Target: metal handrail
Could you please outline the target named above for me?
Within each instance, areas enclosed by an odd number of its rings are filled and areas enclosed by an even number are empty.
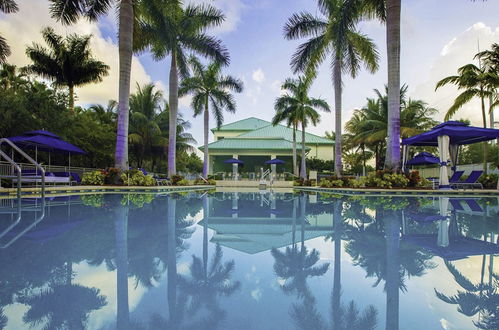
[[[6,154],[0,149],[0,156],[4,158],[6,160],[11,164],[11,166],[15,167],[15,168],[17,172],[17,198],[20,198],[21,196],[21,167],[16,163]]]
[[[0,249],[5,249],[7,248],[15,242],[27,232],[29,231],[45,218],[45,200],[46,199],[42,198],[42,214],[29,226],[22,231],[8,242],[5,244],[0,246]],[[2,236],[5,235],[4,233]]]
[[[5,143],[9,145],[12,149],[16,151],[21,155],[39,170],[40,170],[42,183],[41,189],[42,197],[43,199],[45,196],[45,171],[41,165],[34,160],[17,146],[7,138],[0,138],[0,149],[3,143]],[[4,153],[2,151],[2,156],[17,168],[18,172],[18,197],[20,197],[21,189],[21,183],[20,185],[21,177],[21,170],[18,164],[11,159]]]

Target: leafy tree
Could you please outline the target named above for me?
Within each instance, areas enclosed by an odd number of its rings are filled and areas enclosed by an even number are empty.
[[[305,129],[310,124],[316,125],[320,121],[320,116],[317,110],[321,110],[326,112],[330,111],[329,106],[325,100],[318,98],[313,98],[308,95],[310,87],[310,81],[302,77],[295,79],[287,78],[281,89],[287,90],[285,94],[276,100],[275,108],[278,109],[276,115],[277,119],[282,118],[294,118],[293,121],[296,121],[301,124],[302,131],[301,156],[301,166],[300,177],[305,179],[307,175],[306,169],[305,144]]]
[[[0,12],[5,13],[5,14],[14,13],[18,11],[18,7],[15,1],[13,0],[0,0]],[[0,64],[1,64],[5,63],[7,58],[11,53],[10,48],[5,39],[0,34]]]
[[[234,77],[221,74],[221,64],[216,62],[210,63],[206,68],[196,57],[191,57],[189,63],[193,72],[193,76],[185,78],[180,85],[179,96],[189,94],[193,94],[193,99],[191,105],[194,111],[194,117],[204,113],[204,147],[203,151],[204,155],[203,177],[207,179],[209,168],[209,151],[208,149],[210,106],[218,128],[223,124],[223,111],[224,109],[232,113],[236,111],[236,106],[234,98],[230,92],[231,91],[239,93],[243,91],[243,85],[242,81]]]
[[[97,20],[99,16],[105,14],[111,8],[113,3],[116,4],[118,20],[119,66],[119,94],[118,131],[116,136],[115,165],[123,170],[128,169],[128,138],[129,106],[130,82],[132,59],[134,32],[134,25],[135,13],[133,0],[101,0],[97,1],[79,0],[50,0],[51,6],[50,8],[52,16],[64,24],[73,24],[82,16],[92,21]]]
[[[150,50],[157,61],[171,55],[169,83],[169,95],[170,115],[169,122],[168,175],[176,174],[175,160],[176,130],[178,107],[178,71],[185,77],[187,74],[187,58],[185,52],[190,51],[208,57],[222,64],[229,64],[229,58],[228,51],[221,45],[221,41],[204,33],[207,28],[220,25],[224,19],[222,12],[209,5],[187,5],[184,9],[179,1],[161,0],[144,0],[139,3],[141,15],[138,27],[140,38],[137,44],[137,50]]]
[[[342,91],[342,74],[347,73],[355,79],[363,63],[370,72],[375,72],[378,67],[378,55],[372,40],[358,30],[356,26],[363,14],[363,7],[362,2],[355,0],[342,1],[332,0],[318,0],[318,7],[321,18],[305,12],[292,15],[288,20],[284,28],[285,37],[292,40],[305,37],[311,37],[308,41],[299,46],[292,58],[291,63],[294,72],[305,72],[308,79],[315,74],[319,65],[330,55],[335,98],[335,131],[337,139],[335,145],[335,171],[337,176],[341,176],[342,167],[341,158],[341,137],[342,121],[341,117],[342,105],[341,95]]]
[[[91,83],[102,81],[102,77],[108,74],[109,66],[100,61],[94,59],[89,48],[91,36],[79,36],[75,34],[69,35],[64,38],[56,34],[52,28],[48,27],[42,30],[42,34],[45,41],[49,47],[48,49],[38,44],[34,44],[26,49],[26,53],[33,63],[27,66],[26,71],[32,73],[53,81],[56,86],[67,86],[69,90],[69,110],[74,113],[74,88],[80,86]]]

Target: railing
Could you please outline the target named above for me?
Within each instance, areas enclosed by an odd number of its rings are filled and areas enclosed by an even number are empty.
[[[4,143],[8,145],[15,151],[26,159],[30,163],[34,166],[40,171],[41,175],[41,182],[42,198],[46,197],[45,196],[45,171],[42,166],[35,161],[27,154],[23,151],[16,145],[6,138],[0,138],[0,150],[1,152],[1,147]],[[12,165],[12,168],[15,168],[17,171],[17,193],[18,199],[21,195],[21,178],[22,174],[21,172],[21,168],[14,160],[9,157],[2,151],[0,155]]]

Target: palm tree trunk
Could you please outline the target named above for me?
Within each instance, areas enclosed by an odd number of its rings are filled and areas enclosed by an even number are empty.
[[[334,205],[333,216],[334,244],[334,261],[333,278],[332,301],[333,325],[333,329],[337,328],[337,324],[340,319],[341,307],[340,303],[341,291],[341,220],[341,202],[335,201]]]
[[[72,115],[73,113],[74,115],[74,86],[70,85],[69,88],[69,109]]]
[[[386,4],[387,18],[387,48],[388,70],[388,122],[387,143],[385,164],[384,167],[388,169],[398,170],[400,166],[400,28],[401,0],[387,0]]]
[[[117,291],[117,329],[128,329],[129,325],[129,315],[128,292],[128,246],[127,242],[128,214],[128,206],[119,206],[116,214],[115,223],[115,233],[116,255]]]
[[[205,108],[204,115],[204,149],[203,151],[204,155],[203,172],[203,176],[206,180],[208,176],[209,166],[209,152],[208,148],[209,128],[209,113],[208,98],[206,98]]]
[[[176,200],[168,195],[167,227],[168,225],[167,247],[168,251],[167,262],[167,295],[169,311],[169,322],[175,327],[177,323],[177,275],[176,252]]]
[[[484,174],[487,174],[487,160],[488,148],[488,144],[487,142],[483,142],[483,168]],[[482,95],[481,98],[481,108],[482,112],[483,128],[487,128],[486,112],[485,107],[485,101],[483,95],[483,89],[481,88]]]
[[[172,52],[172,56],[171,63],[169,81],[169,105],[170,109],[169,116],[169,129],[168,162],[168,176],[170,177],[176,174],[176,134],[177,122],[178,100],[178,73],[176,59],[176,52]]]
[[[115,167],[125,170],[128,169],[128,137],[129,115],[129,106],[130,80],[132,60],[133,22],[133,0],[121,0],[119,7],[119,92],[118,115],[118,122],[115,158]]]
[[[339,179],[341,177],[342,167],[342,115],[342,89],[341,64],[341,60],[338,58],[336,58],[333,70],[334,70],[333,78],[334,80],[335,114],[335,156],[334,160],[335,172],[336,175]]]
[[[296,125],[294,122],[293,127],[293,167],[293,173],[297,178],[299,174],[298,172],[297,157],[296,136]]]
[[[385,226],[386,246],[386,264],[387,262],[386,270],[387,274],[386,275],[386,330],[395,330],[399,329],[399,285],[400,281],[399,264],[399,249],[400,237],[399,239],[400,228],[398,219],[394,214],[390,214],[388,217],[384,217],[386,222]]]
[[[304,179],[308,178],[307,177],[306,167],[305,150],[305,124],[303,120],[302,122],[302,132],[301,159],[301,168],[300,177]]]

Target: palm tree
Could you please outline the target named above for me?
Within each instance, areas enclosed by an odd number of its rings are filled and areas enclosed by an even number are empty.
[[[176,174],[175,152],[176,138],[176,127],[178,107],[178,74],[186,76],[188,72],[187,65],[186,50],[211,58],[217,62],[225,65],[229,63],[229,55],[227,50],[221,45],[221,41],[204,33],[207,28],[220,25],[224,19],[222,12],[209,5],[188,5],[183,9],[179,1],[161,0],[142,0],[140,4],[141,19],[138,25],[141,38],[137,45],[137,50],[150,50],[156,60],[161,60],[170,54],[171,58],[169,81],[169,95],[170,117],[168,159],[168,175]]]
[[[324,17],[317,17],[305,12],[294,14],[285,25],[284,32],[287,39],[296,39],[304,37],[311,37],[308,41],[298,47],[292,58],[291,63],[294,72],[305,72],[308,79],[315,74],[317,68],[326,58],[331,51],[332,71],[335,99],[335,132],[337,138],[335,144],[335,171],[337,176],[341,176],[342,167],[341,158],[341,134],[342,124],[341,120],[342,102],[341,96],[342,92],[342,73],[348,73],[355,79],[363,63],[370,72],[375,72],[378,67],[378,55],[373,41],[357,30],[356,25],[362,17],[363,10],[362,3],[356,0],[339,1],[335,0],[318,0],[319,10]]]
[[[133,48],[134,32],[134,0],[102,0],[98,1],[78,0],[66,1],[68,0],[50,0],[51,5],[50,8],[52,16],[64,24],[73,24],[82,16],[94,22],[99,16],[104,14],[112,7],[112,3],[115,3],[118,10],[118,18],[119,22],[118,26],[119,60],[119,95],[118,100],[119,104],[118,119],[118,125],[115,158],[115,166],[123,170],[128,169],[128,138],[129,106],[130,82]]]
[[[162,95],[161,91],[155,89],[154,84],[147,84],[141,87],[138,84],[136,93],[130,96],[130,113],[131,113],[129,141],[132,145],[136,146],[137,152],[136,156],[137,160],[137,166],[142,168],[144,158],[148,158],[152,157],[152,151],[154,146],[160,146],[165,144],[166,138],[162,137],[160,128],[157,122],[158,111],[161,112],[160,105],[162,102]]]
[[[214,62],[205,67],[196,57],[191,57],[189,63],[193,72],[193,76],[183,79],[178,93],[180,97],[189,94],[193,94],[193,99],[191,105],[194,111],[194,117],[204,113],[204,154],[203,177],[207,178],[209,169],[209,152],[208,147],[210,106],[218,128],[223,124],[223,111],[224,109],[232,113],[236,110],[235,100],[229,91],[233,91],[239,93],[243,91],[243,85],[242,81],[231,76],[221,75],[221,67],[220,63]]]
[[[499,76],[496,72],[492,72],[473,64],[468,64],[458,69],[458,75],[446,77],[438,82],[437,83],[435,90],[447,84],[452,84],[457,85],[458,89],[463,91],[456,98],[452,106],[446,111],[445,120],[449,120],[459,109],[474,98],[480,97],[483,126],[485,129],[487,126],[486,112],[485,105],[485,99],[495,97],[495,90],[499,84]],[[487,143],[483,143],[483,168],[485,173],[487,173]]]
[[[287,110],[290,105],[285,101],[286,96],[282,96],[275,100],[274,107],[275,113],[272,119],[272,125],[277,126],[281,121],[286,121],[287,126],[290,127],[291,126],[293,131],[292,135],[293,143],[293,149],[292,153],[293,163],[293,173],[297,178],[299,174],[297,160],[296,133],[296,131],[298,128],[299,123],[298,112],[292,109]]]
[[[484,68],[487,72],[491,73],[490,79],[495,79],[496,81],[495,83],[491,81],[488,86],[493,95],[489,96],[489,117],[490,127],[494,129],[494,115],[493,111],[495,106],[499,105],[499,95],[497,92],[498,85],[497,80],[497,76],[499,71],[499,43],[495,43],[490,47],[493,49],[482,51],[474,56],[479,59],[481,65],[483,64]]]
[[[0,0],[0,12],[5,13],[5,14],[14,13],[18,11],[18,7],[15,1],[13,0]],[[11,53],[10,48],[5,39],[0,34],[0,64],[4,64],[5,63],[7,58]]]
[[[103,77],[108,75],[109,66],[104,63],[93,58],[89,47],[91,36],[79,36],[74,34],[63,37],[56,34],[52,28],[47,27],[42,30],[43,37],[49,48],[49,49],[35,43],[31,46],[27,48],[26,53],[33,63],[26,68],[27,72],[33,73],[45,78],[53,81],[56,86],[67,86],[69,90],[69,109],[74,114],[74,88],[80,86],[91,83],[102,81]]]
[[[301,158],[301,166],[300,177],[306,179],[307,175],[306,171],[305,152],[305,130],[309,123],[315,125],[320,121],[320,116],[316,110],[321,110],[326,112],[330,112],[329,106],[325,100],[318,98],[313,98],[308,95],[311,81],[301,77],[297,79],[288,78],[282,86],[282,89],[286,90],[285,94],[276,100],[275,108],[278,109],[276,115],[277,119],[282,118],[292,118],[288,120],[295,121],[300,124],[302,129]]]
[[[98,120],[101,124],[111,124],[115,122],[117,113],[118,105],[117,101],[113,100],[109,100],[107,105],[105,106],[104,106],[100,104],[95,104],[91,106],[86,110],[94,113]]]

